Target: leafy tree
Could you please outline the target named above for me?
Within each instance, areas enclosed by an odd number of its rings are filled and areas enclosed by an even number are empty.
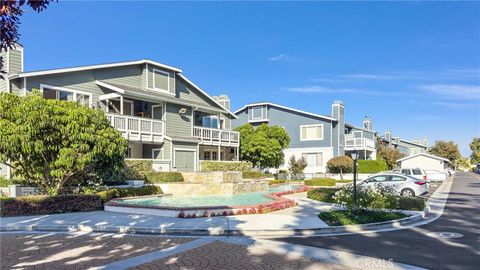
[[[283,150],[288,147],[290,140],[287,132],[283,128],[276,126],[269,126],[266,124],[262,124],[255,129],[251,124],[246,124],[235,129],[235,130],[240,132],[240,158],[243,160],[252,162],[253,165],[260,168],[278,167],[284,163],[284,155]]]
[[[477,138],[473,138],[473,139],[469,146],[472,152],[470,157],[471,161],[472,164],[476,164],[480,163],[480,137],[475,137]]]
[[[302,157],[297,160],[294,154],[290,157],[289,164],[289,170],[293,175],[297,175],[303,173],[304,170],[307,166],[308,165],[306,159],[303,157]]]
[[[461,157],[455,161],[456,166],[461,169],[470,170],[471,166],[471,163],[469,159],[465,157]]]
[[[335,157],[330,159],[327,163],[327,167],[330,173],[340,173],[340,176],[343,181],[343,173],[348,173],[352,172],[353,168],[353,159],[348,156],[338,156],[340,157]]]
[[[19,40],[20,35],[18,32],[18,28],[20,24],[20,18],[24,12],[24,5],[30,6],[35,12],[40,12],[47,8],[47,7],[52,0],[1,0],[0,3],[0,51],[5,51],[8,49],[12,49]],[[3,79],[3,73],[4,75],[2,57],[0,57],[0,79]]]
[[[452,165],[456,166],[455,163],[457,159],[461,158],[461,155],[457,144],[456,144],[452,141],[447,141],[437,140],[439,141],[435,141],[434,145],[430,148],[429,153],[439,157],[442,157],[448,159],[452,164]]]
[[[65,193],[65,188],[85,179],[90,179],[94,181],[114,175],[123,165],[123,161],[127,148],[127,142],[118,131],[111,127],[109,122],[102,111],[88,108],[77,103],[49,99],[45,99],[36,91],[23,97],[8,93],[0,93],[0,163],[6,164],[14,169],[14,175],[24,178],[31,184],[35,185],[45,193],[54,194]]]
[[[400,159],[405,156],[404,154],[400,153],[401,152],[397,149],[387,145],[387,144],[381,141],[377,141],[377,160],[384,160],[387,165],[387,169],[392,170],[395,166],[396,163],[398,159]]]

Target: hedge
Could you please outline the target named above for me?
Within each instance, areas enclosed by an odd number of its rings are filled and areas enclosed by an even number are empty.
[[[144,187],[132,188],[110,189],[103,191],[97,193],[96,195],[100,197],[101,201],[104,203],[112,199],[117,198],[126,197],[139,196],[143,196],[157,194],[162,194],[162,191],[160,187],[156,186],[142,186]]]
[[[265,173],[258,171],[243,171],[242,174],[243,178],[246,179],[255,179],[268,178],[273,177],[273,175]]]
[[[337,188],[319,188],[317,189],[309,190],[307,193],[307,198],[319,201],[331,203],[335,203],[333,197],[335,194],[339,189]]]
[[[236,162],[214,161],[202,161],[201,164],[201,171],[251,171],[252,169],[252,163],[250,162],[246,162],[240,161]]]
[[[304,183],[305,185],[310,186],[335,186],[336,184],[336,180],[331,178],[315,178],[317,179],[313,179],[305,180]]]
[[[185,180],[180,172],[152,172],[147,175],[147,180],[150,182],[156,183],[171,182],[182,182]]]
[[[424,199],[416,197],[403,197],[403,196],[399,198],[398,209],[403,210],[407,210],[420,211],[424,210],[424,209],[426,206]]]
[[[13,183],[12,181],[1,176],[0,177],[0,187],[7,187]]]
[[[56,214],[74,212],[82,212],[102,210],[102,201],[100,197],[96,195],[60,195],[58,196],[26,196],[14,198],[4,197],[0,197],[0,216],[40,215],[51,214]]]
[[[358,160],[358,173],[376,173],[384,171],[388,170],[387,169],[387,165],[385,161],[381,160]]]

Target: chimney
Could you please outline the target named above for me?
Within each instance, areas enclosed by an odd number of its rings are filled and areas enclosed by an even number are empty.
[[[218,96],[213,96],[214,99],[220,104],[229,110],[230,110],[230,100],[228,96],[226,95],[220,95]]]
[[[363,128],[367,130],[372,131],[373,129],[373,123],[371,118],[366,116],[365,117],[363,121]]]
[[[386,131],[385,133],[385,137],[384,135],[386,141],[391,142],[392,138],[391,131]]]
[[[4,65],[4,70],[6,73],[6,75],[9,75],[23,72],[24,66],[24,51],[22,46],[18,44],[16,44],[13,48],[9,49],[6,51],[1,51],[2,60]]]
[[[345,108],[343,102],[339,100],[337,100],[332,103],[332,110],[331,117],[337,120],[337,122],[333,123],[332,138],[332,144],[334,152],[334,156],[341,156],[345,155],[345,151],[344,147],[345,143]]]

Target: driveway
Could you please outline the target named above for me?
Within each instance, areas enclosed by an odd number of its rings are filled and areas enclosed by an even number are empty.
[[[388,232],[338,236],[325,236],[302,238],[279,238],[275,240],[279,241],[349,252],[357,254],[419,266],[432,269],[477,269],[480,261],[480,176],[470,173],[459,172],[455,177],[443,215],[431,223],[418,227]],[[460,238],[446,238],[437,234],[441,232],[447,232],[446,237],[461,236]]]

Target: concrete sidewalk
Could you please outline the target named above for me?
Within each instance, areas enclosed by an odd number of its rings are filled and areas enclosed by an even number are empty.
[[[423,224],[437,218],[441,215],[451,186],[451,181],[447,181],[440,186],[428,201],[433,215],[425,219],[422,211],[410,217],[400,220],[365,225],[343,226],[330,227],[317,217],[318,212],[333,209],[334,205],[307,199],[305,193],[294,194],[287,196],[297,201],[299,205],[291,208],[266,214],[230,216],[186,219],[135,214],[110,212],[103,211],[36,216],[8,217],[0,218],[0,231],[85,231],[108,232],[122,232],[156,234],[211,235],[237,235],[269,237],[284,236],[300,236],[344,234],[403,229]]]

